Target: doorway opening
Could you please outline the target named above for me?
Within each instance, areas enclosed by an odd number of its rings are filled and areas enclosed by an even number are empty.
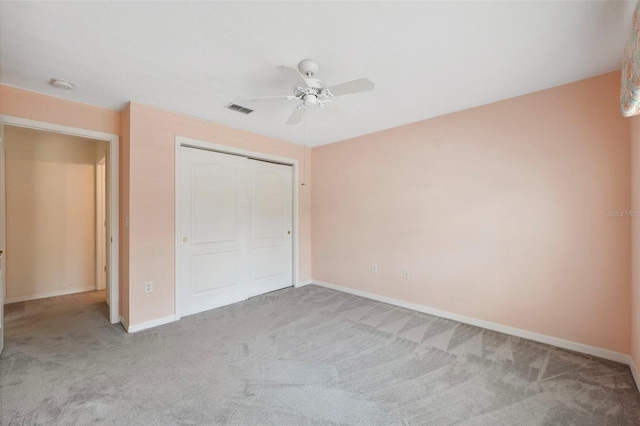
[[[5,304],[8,304],[90,291],[100,291],[99,298],[109,304],[106,295],[106,259],[105,220],[106,192],[103,187],[106,176],[105,162],[108,142],[40,130],[7,125],[4,130],[5,164],[6,270]],[[109,318],[108,309],[105,309],[105,319]]]
[[[2,236],[5,240],[3,262],[3,286],[0,290],[6,304],[80,293],[85,293],[91,297],[78,298],[102,302],[103,317],[114,324],[119,322],[118,251],[118,137],[114,135],[5,116],[0,118],[3,132],[4,195],[3,206],[5,211]]]

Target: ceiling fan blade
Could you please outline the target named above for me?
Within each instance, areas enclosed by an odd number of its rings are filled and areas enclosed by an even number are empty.
[[[286,123],[287,125],[291,125],[298,124],[302,119],[305,113],[306,108],[301,105],[297,107],[293,110],[293,111]]]
[[[285,95],[281,96],[274,96],[262,97],[250,98],[242,99],[242,101],[251,101],[270,100],[276,99],[287,100],[293,100],[298,99],[297,97],[290,95]]]
[[[326,89],[334,96],[338,96],[363,92],[370,91],[375,89],[375,83],[367,78],[362,78],[360,79],[351,81],[329,87]]]
[[[282,65],[275,67],[283,74],[297,87],[307,88],[308,86],[303,76],[297,68]]]

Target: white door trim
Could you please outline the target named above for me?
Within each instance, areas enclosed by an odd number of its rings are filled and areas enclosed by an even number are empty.
[[[9,116],[0,116],[2,124],[75,136],[108,142],[109,146],[108,155],[108,181],[107,196],[109,207],[107,214],[108,228],[111,243],[107,254],[108,276],[108,284],[110,288],[110,322],[114,324],[120,322],[119,313],[119,139],[118,135],[56,124]]]
[[[103,152],[96,160],[94,169],[95,179],[95,232],[95,259],[96,264],[95,279],[95,290],[102,290],[104,284],[106,287],[106,247],[108,246],[106,242],[106,186],[105,177],[106,157],[107,153]]]
[[[189,138],[176,135],[175,140],[174,171],[175,205],[175,317],[178,321],[181,317],[179,298],[179,290],[181,283],[179,259],[180,259],[180,246],[179,242],[181,238],[179,225],[180,221],[180,147],[184,146],[208,150],[227,154],[244,156],[250,158],[265,161],[269,161],[289,165],[293,167],[293,245],[292,271],[294,287],[298,287],[299,277],[299,183],[298,175],[299,171],[299,162],[295,159],[268,154]]]

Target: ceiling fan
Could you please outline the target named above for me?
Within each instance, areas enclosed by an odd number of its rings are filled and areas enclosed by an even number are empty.
[[[297,68],[282,65],[275,67],[294,84],[293,95],[274,96],[253,98],[245,99],[245,101],[254,101],[274,99],[280,99],[290,101],[301,101],[293,111],[286,123],[290,125],[296,124],[300,122],[306,109],[310,106],[315,105],[321,108],[325,108],[331,105],[339,105],[332,98],[339,96],[369,91],[373,90],[375,86],[374,82],[367,78],[363,78],[327,87],[322,81],[314,77],[319,68],[317,61],[310,59],[305,59],[299,62]]]

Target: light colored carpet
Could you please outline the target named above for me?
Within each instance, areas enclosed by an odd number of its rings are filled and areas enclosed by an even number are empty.
[[[134,334],[126,334],[121,327],[108,324],[102,291],[7,305],[5,350],[1,359],[1,418],[4,425],[58,424],[73,425],[103,424],[124,425],[276,424],[289,425],[351,424],[374,425],[640,425],[640,397],[627,366],[313,286],[287,289],[186,318],[178,322]]]

